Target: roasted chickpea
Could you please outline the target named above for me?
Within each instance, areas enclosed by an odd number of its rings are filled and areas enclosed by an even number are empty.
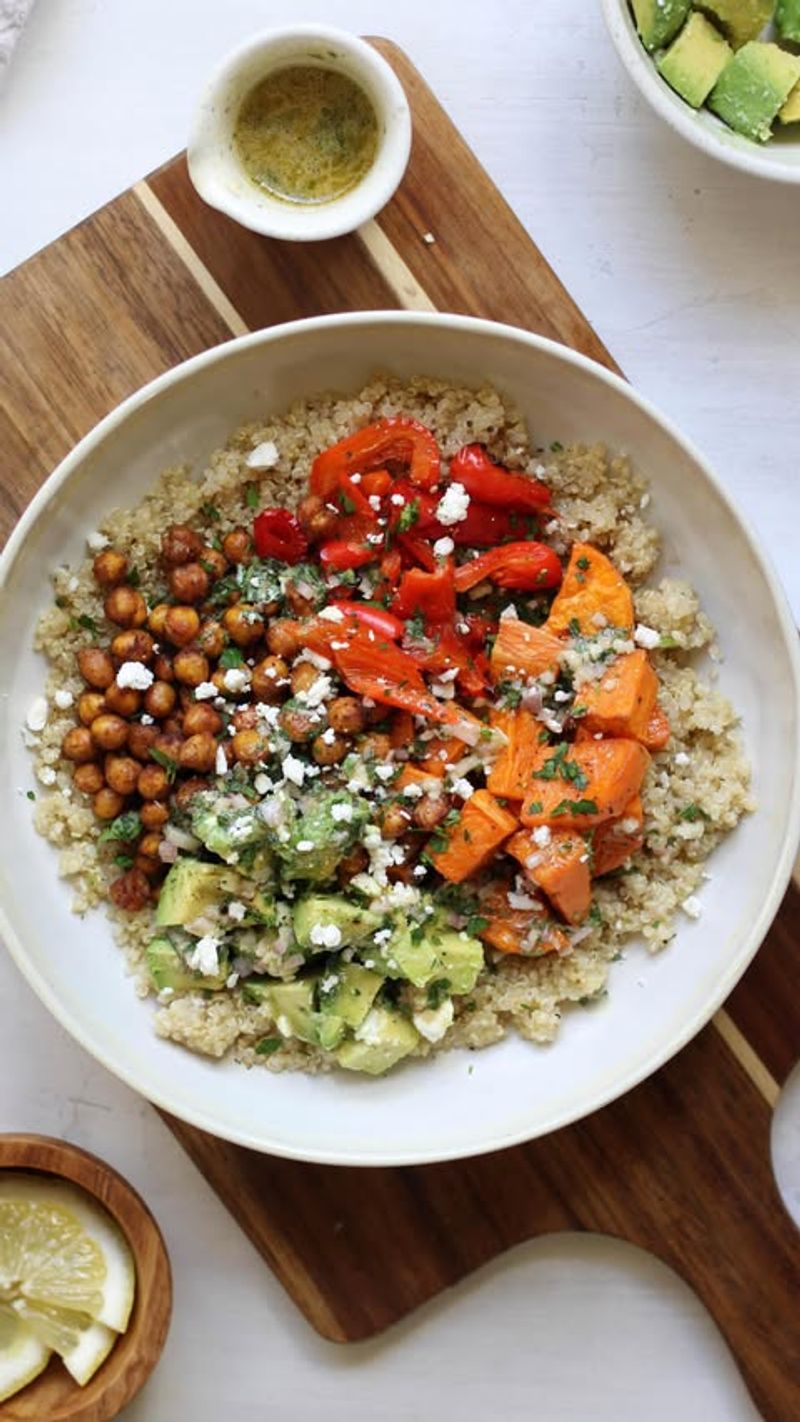
[[[337,879],[340,887],[345,887],[355,875],[363,871],[369,863],[369,857],[365,848],[361,845],[356,845],[340,862],[337,869]]]
[[[107,549],[97,554],[93,561],[93,574],[98,584],[105,588],[111,588],[122,582],[127,572],[128,562],[124,555],[113,549]]]
[[[104,607],[105,613],[109,620],[124,628],[133,628],[142,626],[147,621],[147,607],[143,596],[138,590],[128,585],[121,585],[112,589],[105,598]]]
[[[391,751],[391,740],[388,734],[373,732],[360,737],[356,745],[363,758],[383,762],[387,760]]]
[[[370,727],[386,722],[388,709],[386,706],[379,703],[375,705],[364,705],[364,714],[367,726]]]
[[[225,557],[230,563],[239,564],[248,562],[252,559],[253,553],[251,536],[245,528],[239,526],[224,536],[222,542],[222,550]]]
[[[88,728],[82,726],[73,728],[67,732],[62,742],[61,751],[64,757],[78,764],[82,764],[97,759],[97,748]]]
[[[436,796],[426,794],[415,803],[412,814],[413,822],[421,829],[428,831],[433,830],[445,817],[452,806],[449,797],[443,794]]]
[[[363,708],[359,699],[348,696],[334,698],[328,705],[327,710],[329,724],[337,731],[348,734],[356,734],[363,731],[366,723]]]
[[[146,880],[151,883],[161,878],[166,866],[162,864],[161,859],[155,859],[149,856],[137,853],[134,863],[134,871],[143,874]]]
[[[205,545],[201,551],[198,560],[214,581],[224,577],[228,570],[228,562],[221,550]]]
[[[208,781],[200,778],[195,777],[184,782],[175,792],[174,801],[180,810],[186,811],[194,797],[198,794],[208,789]]]
[[[110,885],[109,893],[113,903],[120,910],[133,912],[143,909],[151,899],[151,891],[148,878],[139,868],[134,867],[123,874]]]
[[[163,836],[156,832],[151,831],[144,835],[141,839],[138,846],[138,854],[155,859],[159,858],[159,847],[163,840]]]
[[[293,584],[289,583],[286,588],[285,599],[292,613],[297,617],[309,617],[315,610],[315,603],[298,590]]]
[[[149,632],[139,629],[129,629],[119,632],[113,639],[111,645],[111,653],[122,662],[131,661],[149,664],[153,657],[154,639]]]
[[[104,785],[104,777],[102,771],[97,763],[92,762],[76,765],[73,776],[73,783],[81,793],[95,795]]]
[[[310,542],[318,542],[334,536],[338,521],[338,516],[333,510],[326,508],[324,501],[316,495],[312,494],[303,499],[298,507],[297,515],[300,525]]]
[[[297,695],[308,690],[318,680],[320,673],[313,665],[307,662],[301,662],[292,669],[290,680],[292,694]]]
[[[222,622],[226,632],[232,640],[240,647],[252,646],[261,639],[264,629],[264,623],[262,615],[258,609],[250,604],[239,603],[229,608],[223,614]]]
[[[140,807],[139,812],[142,825],[146,830],[155,830],[160,828],[169,820],[169,810],[166,804],[158,801],[146,801]]]
[[[174,672],[177,680],[185,685],[197,686],[209,679],[209,661],[200,650],[188,648],[182,648],[176,654],[173,661]]]
[[[122,813],[125,802],[124,797],[106,785],[98,791],[93,800],[93,808],[95,816],[102,820],[112,820]]]
[[[182,731],[187,737],[200,733],[206,733],[213,736],[219,734],[223,727],[222,718],[214,708],[206,703],[196,701],[185,710],[183,718]]]
[[[254,705],[247,705],[236,710],[233,715],[232,720],[233,725],[236,731],[254,729],[258,723],[258,715]]]
[[[80,650],[77,655],[78,666],[82,676],[89,686],[99,690],[105,690],[114,681],[116,673],[113,661],[109,653],[97,647],[88,647]]]
[[[192,562],[171,569],[168,579],[169,585],[173,595],[183,603],[191,604],[203,601],[207,595],[210,587],[210,577],[200,563]]]
[[[137,789],[140,796],[145,800],[163,800],[168,793],[169,787],[169,780],[165,769],[160,765],[154,763],[149,765],[145,765],[140,771],[137,783]]]
[[[144,695],[144,705],[146,713],[157,720],[161,720],[170,715],[176,705],[177,694],[174,686],[167,681],[154,681]]]
[[[199,632],[200,624],[200,616],[195,608],[183,605],[170,607],[165,618],[164,629],[164,636],[177,647],[184,647],[193,642]]]
[[[77,707],[78,716],[83,725],[88,725],[105,709],[105,698],[100,692],[83,692],[78,700]]]
[[[214,769],[216,757],[216,742],[213,736],[205,731],[190,736],[182,744],[179,752],[178,759],[181,769],[202,773],[207,773]]]
[[[171,682],[175,680],[173,661],[172,657],[164,653],[160,653],[156,656],[153,667],[154,676],[156,680]]]
[[[108,755],[105,761],[105,776],[108,786],[117,793],[124,796],[132,795],[136,789],[141,766],[137,760],[129,756],[115,755]]]
[[[414,873],[414,866],[410,863],[402,863],[387,867],[387,877],[392,884],[400,882],[409,885],[414,885],[418,882],[417,877]]]
[[[380,818],[381,835],[385,839],[396,839],[403,835],[408,829],[411,821],[411,813],[399,803],[385,807]]]
[[[158,736],[158,731],[155,726],[135,723],[129,727],[127,750],[140,762],[148,762],[150,749],[155,743]]]
[[[165,722],[153,745],[153,749],[177,763],[178,758],[183,739],[182,735],[174,730],[166,730],[168,723]]]
[[[289,681],[289,665],[280,657],[269,655],[255,665],[252,670],[252,693],[256,700],[268,703],[274,703],[286,697]]]
[[[319,728],[319,719],[316,714],[291,705],[283,706],[280,716],[280,724],[286,735],[294,742],[303,743],[315,737]]]
[[[196,640],[198,646],[211,660],[218,660],[227,642],[227,637],[221,623],[214,620],[209,620],[200,626]]]
[[[151,609],[148,615],[147,624],[153,634],[158,638],[163,637],[165,632],[165,623],[167,614],[171,608],[171,604],[167,603],[160,603]]]
[[[350,742],[343,736],[335,732],[329,737],[327,731],[315,737],[311,748],[314,761],[321,766],[334,765],[342,761],[350,748]]]
[[[297,623],[291,619],[279,618],[271,622],[268,629],[266,639],[270,651],[280,657],[291,660],[300,652],[302,644],[302,635]]]
[[[95,744],[104,751],[111,751],[120,749],[127,743],[129,727],[123,718],[113,713],[104,712],[91,723],[90,733]]]
[[[115,681],[107,690],[105,694],[105,705],[107,710],[125,718],[129,718],[133,716],[140,710],[142,701],[142,694],[137,690],[131,687],[120,687]]]
[[[197,533],[187,526],[176,524],[167,529],[161,537],[161,560],[165,566],[172,568],[197,560],[203,550],[203,541]]]
[[[244,729],[236,732],[231,741],[231,746],[234,757],[238,762],[245,764],[255,764],[264,759],[269,752],[267,737],[257,729]]]

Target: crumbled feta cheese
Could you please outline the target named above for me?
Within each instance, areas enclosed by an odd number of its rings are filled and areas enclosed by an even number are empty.
[[[454,794],[465,800],[469,799],[474,793],[474,788],[467,778],[457,777],[451,783],[451,789]]]
[[[303,783],[306,768],[303,761],[289,754],[282,760],[282,768],[285,778],[300,788]]]
[[[518,620],[518,612],[516,607],[513,603],[509,603],[500,614],[499,621],[502,622],[509,620]]]
[[[187,956],[187,963],[190,968],[199,972],[204,976],[215,976],[219,970],[219,961],[218,954],[219,940],[211,935],[204,935],[197,943],[195,947]]]
[[[545,825],[535,828],[532,835],[533,842],[539,847],[543,848],[549,845],[552,836],[550,828]]]
[[[436,540],[433,545],[433,551],[436,556],[446,557],[450,555],[454,552],[455,545],[453,539],[447,535]]]
[[[116,683],[121,689],[130,688],[141,691],[147,691],[152,684],[155,678],[152,670],[139,662],[127,661],[120,666],[116,676]]]
[[[194,696],[197,701],[209,700],[217,696],[217,688],[211,681],[205,681],[196,686],[194,690]]]
[[[47,722],[48,716],[48,705],[45,697],[40,695],[33,699],[26,716],[26,722],[27,726],[31,731],[36,732],[43,730]]]
[[[598,611],[593,614],[591,620],[593,625],[601,629],[608,625],[608,619],[603,613]]]
[[[412,1020],[419,1033],[428,1041],[432,1043],[438,1042],[444,1037],[454,1018],[454,1006],[451,998],[445,998],[437,1009],[430,1008],[413,1013]]]
[[[423,242],[427,245],[431,245],[435,244],[436,240],[435,235],[429,231],[424,233],[422,238]]]
[[[557,703],[562,704],[567,702],[571,699],[571,695],[569,692],[558,689],[554,693],[553,699]]]
[[[623,833],[627,835],[631,835],[636,834],[639,829],[639,820],[632,816],[623,819],[620,823],[620,828]]]
[[[349,476],[351,481],[356,484],[360,484],[362,477],[362,473],[354,473]],[[336,511],[339,512],[338,508]]]
[[[455,482],[450,484],[437,506],[436,517],[441,524],[448,527],[463,521],[467,516],[470,504],[470,496],[462,484]]]
[[[320,674],[307,690],[297,692],[297,699],[310,708],[316,708],[330,697],[333,691],[333,683],[330,677],[324,674]]]
[[[509,907],[514,910],[529,910],[537,908],[537,901],[526,893],[510,890],[507,895]]]
[[[313,851],[315,847],[313,840],[299,840],[296,846],[298,852],[303,853],[308,853]]]
[[[384,535],[381,533],[371,533],[366,536],[366,542],[372,545],[377,545],[383,543]]]
[[[341,945],[342,939],[341,929],[336,924],[314,924],[311,929],[309,935],[311,943],[316,946],[333,949]],[[298,848],[303,847],[299,844]]]
[[[143,713],[140,718],[140,724],[146,726],[154,724],[154,717],[146,713]]]
[[[330,746],[336,742],[337,733],[334,727],[330,726],[321,734],[321,740],[325,745]]]
[[[660,634],[654,629],[642,624],[637,624],[634,633],[634,640],[637,645],[646,649],[651,650],[657,647],[660,641]]]
[[[332,606],[326,606],[317,614],[320,619],[332,622],[339,622],[343,621],[345,615],[340,608]]]
[[[228,764],[226,754],[222,745],[218,745],[216,750],[215,761],[215,772],[217,776],[223,776],[227,774]]]
[[[58,689],[54,695],[54,703],[58,709],[65,710],[73,705],[74,699],[72,692],[65,689]]]
[[[402,793],[404,798],[413,799],[419,799],[424,793],[421,785],[417,783],[411,782],[403,787]]]
[[[371,508],[376,512],[380,510],[381,506],[381,501],[380,496],[376,494],[368,495],[368,502]]]
[[[334,803],[331,807],[331,817],[335,823],[350,823],[353,818],[353,806],[348,802]]]
[[[279,459],[279,451],[274,441],[269,440],[259,444],[247,455],[246,462],[248,468],[259,470],[266,470],[274,468]]]
[[[332,664],[330,659],[316,653],[308,648],[304,648],[296,659],[296,663],[308,662],[318,670],[323,671],[328,671]]]
[[[690,764],[690,757],[686,752],[680,751],[674,755],[674,764],[677,766],[684,767]]]
[[[396,772],[396,767],[392,764],[380,764],[374,766],[374,773],[381,781],[387,781],[393,777]]]
[[[247,910],[245,905],[239,901],[233,900],[228,904],[227,911],[228,916],[235,922],[241,922],[246,915]]]
[[[246,668],[236,667],[226,669],[223,678],[223,684],[227,690],[235,694],[246,690],[250,683],[251,677],[250,671]]]
[[[393,493],[390,500],[393,506],[398,507],[403,507],[406,501],[403,495],[398,493]]]
[[[380,947],[384,947],[391,939],[393,935],[393,929],[386,927],[375,931],[372,936],[375,943]]]
[[[87,535],[86,541],[89,548],[94,552],[99,552],[109,546],[110,540],[103,534],[96,530]]]
[[[700,919],[702,912],[702,907],[699,900],[696,896],[692,895],[682,902],[682,909],[690,919],[695,920]]]
[[[45,765],[39,768],[38,773],[38,777],[41,783],[48,786],[54,784],[56,780],[56,772],[53,767]]]
[[[259,773],[254,780],[254,787],[257,793],[262,796],[267,795],[274,787],[273,783],[269,776],[263,773]]]

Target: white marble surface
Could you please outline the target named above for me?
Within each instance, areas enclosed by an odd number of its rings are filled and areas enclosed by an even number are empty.
[[[604,33],[597,3],[581,0],[441,0],[434,6],[419,0],[326,0],[308,12],[356,30],[390,34],[408,49],[629,376],[700,444],[770,547],[800,617],[800,569],[796,556],[800,278],[795,241],[799,193],[747,179],[702,157],[659,126],[627,84]],[[537,1416],[545,1422],[670,1421],[680,1414],[737,1422],[754,1416],[718,1337],[687,1290],[654,1261],[608,1241],[567,1237],[524,1247],[376,1344],[344,1350],[316,1340],[150,1108],[96,1066],[51,1022],[5,957],[0,962],[4,1072],[0,1073],[0,1129],[30,1129],[66,1136],[104,1154],[144,1192],[164,1226],[176,1275],[176,1318],[163,1362],[146,1393],[125,1415],[151,1422],[247,1422],[268,1414],[394,1421],[454,1409],[464,1420]],[[292,0],[39,0],[0,98],[0,270],[8,269],[182,146],[195,97],[219,55],[254,29],[298,17]],[[798,1200],[797,1111],[786,1108],[775,1136],[788,1150],[781,1174],[785,1194]]]

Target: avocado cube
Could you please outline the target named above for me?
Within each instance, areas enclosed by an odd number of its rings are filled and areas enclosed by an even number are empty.
[[[323,952],[357,944],[363,941],[381,925],[381,916],[340,895],[311,894],[305,896],[295,904],[292,915],[294,934],[299,946],[306,952]],[[318,941],[323,935],[314,930],[336,928],[339,934],[337,943]]]
[[[738,49],[750,41],[758,37],[772,17],[775,0],[697,0],[697,8],[701,9],[712,16],[722,27],[734,48]]]
[[[188,967],[181,953],[165,934],[153,939],[148,946],[145,957],[151,979],[157,991],[170,990],[174,992],[183,992],[201,989],[218,990],[224,987],[228,973],[227,955],[219,954],[219,972],[212,977],[204,975]]]
[[[702,106],[733,54],[731,47],[710,22],[698,12],[694,12],[674,42],[658,62],[659,71],[668,84],[688,103],[696,109]]]
[[[231,871],[222,866],[203,862],[192,858],[178,858],[171,867],[161,889],[155,917],[156,924],[161,927],[182,926],[193,921],[209,911],[218,909],[225,895],[224,883],[231,880]]]
[[[779,36],[784,40],[795,43],[800,43],[800,0],[778,0],[775,12],[775,22]]]
[[[771,43],[750,42],[744,45],[727,64],[709,98],[709,107],[733,130],[753,140],[764,142],[770,137],[772,123],[800,78],[800,60]]]
[[[254,979],[247,980],[242,987],[243,998],[251,1004],[267,1006],[279,1032],[285,1038],[295,1038],[331,1051],[341,1042],[345,1032],[344,1019],[332,1012],[317,1012],[314,1004],[319,978],[311,977],[284,983]]]
[[[336,1058],[340,1066],[347,1070],[381,1076],[414,1050],[420,1040],[419,1035],[411,1023],[398,1012],[388,1007],[377,1006],[372,1008],[352,1039],[345,1040],[336,1053]]]
[[[786,102],[780,111],[778,117],[781,123],[787,124],[790,123],[800,122],[800,83],[791,92]]]
[[[337,981],[327,990],[320,990],[320,1011],[324,1016],[332,1015],[342,1020],[347,1027],[354,1030],[360,1027],[372,1007],[375,998],[383,983],[381,975],[354,962],[339,966],[330,973]]]
[[[210,852],[229,863],[237,864],[245,852],[260,847],[266,855],[267,826],[254,806],[240,807],[221,800],[210,804],[208,795],[198,795],[192,815],[192,831]]]
[[[677,33],[686,20],[691,8],[691,0],[630,0],[638,33],[646,49],[651,52],[666,46]]]
[[[484,949],[481,941],[456,930],[449,930],[441,934],[437,949],[441,971],[441,977],[449,983],[449,991],[455,994],[463,994],[471,992],[484,965]]]

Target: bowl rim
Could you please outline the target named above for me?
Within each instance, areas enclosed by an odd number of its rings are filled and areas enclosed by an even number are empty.
[[[580,1120],[627,1093],[671,1059],[710,1021],[753,959],[767,933],[790,880],[800,838],[800,719],[792,757],[791,796],[787,810],[788,828],[760,909],[714,988],[686,1021],[609,1086],[588,1090],[583,1107],[562,1109],[532,1133],[524,1128],[487,1136],[479,1142],[445,1149],[383,1151],[366,1159],[354,1149],[302,1149],[275,1139],[221,1124],[198,1108],[175,1107],[166,1090],[142,1092],[133,1069],[119,1064],[89,1040],[90,1033],[61,1002],[45,976],[30,960],[4,905],[0,902],[0,934],[24,977],[51,1014],[95,1060],[154,1106],[215,1137],[261,1152],[310,1163],[375,1167],[433,1163],[471,1157],[515,1146]],[[672,421],[624,379],[592,359],[556,341],[505,323],[451,313],[377,310],[310,317],[253,332],[219,344],[166,371],[123,400],[74,446],[42,485],[22,515],[0,557],[0,596],[31,528],[85,457],[131,415],[170,387],[248,347],[269,346],[284,339],[334,327],[350,331],[378,322],[389,328],[396,325],[440,326],[490,339],[497,336],[530,346],[566,366],[573,366],[621,395],[664,431],[696,465],[737,524],[769,590],[797,703],[800,707],[800,642],[788,600],[770,559],[735,502],[691,440],[682,435]]]
[[[646,101],[673,130],[705,154],[749,175],[789,185],[800,185],[800,166],[768,161],[761,156],[763,151],[756,143],[748,143],[748,148],[740,147],[736,139],[743,143],[748,141],[725,128],[718,136],[698,123],[697,113],[670,88],[657,72],[653,58],[644,48],[635,32],[627,0],[600,0],[606,26],[620,60],[628,74]],[[731,135],[730,143],[723,141],[729,131]]]

